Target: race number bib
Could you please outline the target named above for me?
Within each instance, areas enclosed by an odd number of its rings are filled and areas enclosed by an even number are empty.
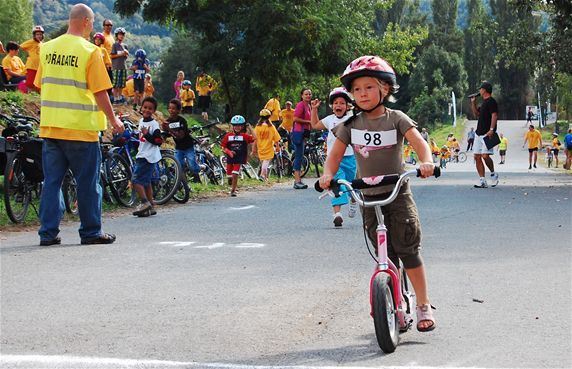
[[[181,127],[181,126],[180,122],[173,122],[169,124],[169,128],[172,129],[182,128]]]
[[[354,129],[352,127],[351,132],[351,144],[363,147],[378,147],[376,148],[392,146],[397,144],[397,130],[381,131],[370,131]]]
[[[146,73],[147,72],[143,69],[138,69],[134,71],[136,72],[134,73],[141,75]]]
[[[244,141],[244,137],[242,136],[230,136],[228,139],[228,141],[233,141],[237,142]]]

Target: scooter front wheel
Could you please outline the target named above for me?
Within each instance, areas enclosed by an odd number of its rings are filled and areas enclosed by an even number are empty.
[[[379,347],[386,353],[391,353],[395,351],[399,341],[399,325],[396,305],[393,296],[393,288],[391,278],[388,274],[382,272],[377,274],[372,285],[372,309],[376,336]]]

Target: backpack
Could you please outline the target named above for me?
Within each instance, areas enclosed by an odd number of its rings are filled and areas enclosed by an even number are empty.
[[[23,163],[22,168],[26,178],[32,182],[37,183],[42,182],[44,179],[42,164],[42,150],[43,140],[36,138],[31,138],[22,144],[22,151]]]

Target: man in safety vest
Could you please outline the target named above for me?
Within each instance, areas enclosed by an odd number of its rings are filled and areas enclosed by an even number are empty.
[[[40,245],[45,246],[60,244],[59,225],[63,215],[64,207],[60,189],[66,172],[70,167],[77,183],[77,193],[79,213],[81,224],[79,230],[81,244],[107,244],[115,241],[115,235],[103,233],[101,229],[101,189],[99,185],[99,177],[101,158],[98,133],[107,127],[106,117],[113,126],[115,132],[121,133],[124,128],[120,120],[115,116],[107,94],[111,84],[102,58],[97,46],[87,41],[93,28],[94,12],[87,6],[80,3],[71,8],[67,33],[42,45],[40,52],[40,63],[34,83],[41,88],[41,112],[40,137],[44,138],[42,163],[44,174],[44,182],[40,203]]]

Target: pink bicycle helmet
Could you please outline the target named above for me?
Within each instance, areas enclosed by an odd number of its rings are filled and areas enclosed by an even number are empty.
[[[346,89],[347,88],[341,87],[336,87],[330,92],[328,100],[329,104],[332,105],[334,100],[338,97],[343,97],[346,101],[348,103],[352,103],[352,98]]]
[[[340,79],[346,90],[351,91],[352,81],[357,78],[367,76],[377,78],[390,84],[390,94],[393,94],[397,90],[398,86],[396,82],[396,75],[393,69],[388,62],[378,56],[374,56],[366,55],[367,56],[362,56],[352,61],[346,68]]]
[[[105,41],[105,37],[103,33],[97,32],[99,33],[95,33],[93,37],[94,39],[94,40],[99,38],[100,39],[103,41]]]

